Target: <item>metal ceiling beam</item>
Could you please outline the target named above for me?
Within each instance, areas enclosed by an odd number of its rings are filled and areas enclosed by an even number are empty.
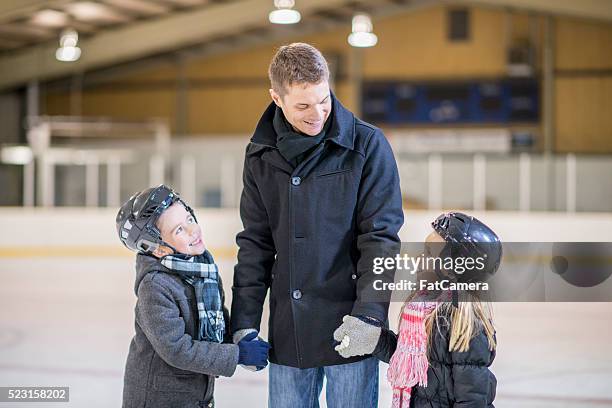
[[[135,59],[185,46],[211,38],[235,33],[240,27],[269,24],[267,19],[272,7],[270,0],[243,0],[226,3],[214,3],[205,8],[186,13],[172,14],[166,18],[140,22],[104,32],[78,42],[83,52],[81,59],[73,63],[63,63],[55,60],[54,54],[56,49],[55,42],[29,48],[22,51],[9,54],[0,59],[0,89],[19,86],[32,80],[43,80],[55,78]],[[316,10],[341,7],[350,0],[310,0],[301,4],[299,10],[305,18]]]
[[[0,37],[0,49],[8,49],[15,48],[23,46],[26,42],[18,40],[13,39],[9,39]]]
[[[52,29],[40,27],[32,25],[22,24],[4,24],[0,26],[0,36],[7,37],[14,39],[44,39],[51,38],[54,34],[54,30]]]

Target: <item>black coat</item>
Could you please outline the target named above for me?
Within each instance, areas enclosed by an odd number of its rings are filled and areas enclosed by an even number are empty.
[[[465,352],[449,352],[449,342],[450,334],[448,318],[439,317],[438,325],[439,331],[434,325],[433,334],[428,350],[429,369],[427,374],[428,382],[427,387],[416,386],[412,388],[410,408],[493,408],[493,402],[495,398],[497,381],[494,375],[489,369],[495,357],[495,351],[490,351],[486,335],[482,330],[471,340],[469,350]],[[373,355],[383,361],[388,363],[396,349],[397,337],[392,331],[383,329],[381,336]]]
[[[244,229],[237,237],[239,249],[234,278],[231,323],[233,330],[252,328],[259,330],[264,300],[270,288],[270,317],[268,338],[271,344],[270,362],[303,368],[349,363],[363,358],[343,359],[333,348],[333,333],[346,314],[365,315],[386,321],[389,301],[370,302],[369,291],[372,279],[371,257],[399,250],[398,232],[403,223],[403,215],[398,171],[390,146],[380,129],[358,119],[332,96],[332,122],[325,140],[294,169],[280,154],[276,146],[276,134],[272,125],[276,105],[271,104],[264,113],[246,150],[240,211]]]

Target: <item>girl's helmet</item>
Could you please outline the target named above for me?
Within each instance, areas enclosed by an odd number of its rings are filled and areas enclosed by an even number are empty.
[[[175,250],[172,246],[162,240],[160,232],[156,225],[156,223],[163,211],[176,202],[180,202],[192,215],[196,219],[195,215],[192,209],[180,198],[178,194],[169,187],[162,184],[157,187],[152,187],[135,194],[123,204],[118,213],[116,219],[116,226],[119,238],[124,245],[129,249],[138,252],[148,254],[153,253],[161,244]]]
[[[480,270],[462,274],[454,274],[457,281],[462,282],[483,282],[496,273],[501,261],[503,251],[501,241],[492,229],[474,217],[458,212],[451,212],[440,215],[432,224],[433,229],[447,242],[440,256],[475,258],[479,257],[484,259],[484,267]]]

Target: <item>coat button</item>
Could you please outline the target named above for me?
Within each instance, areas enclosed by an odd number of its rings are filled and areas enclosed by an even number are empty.
[[[299,186],[301,183],[301,178],[299,177],[292,177],[291,182],[294,186]]]
[[[352,274],[351,277],[354,281],[357,277],[356,274]]]
[[[295,300],[299,300],[302,296],[302,292],[299,290],[294,290],[292,294],[292,295]]]

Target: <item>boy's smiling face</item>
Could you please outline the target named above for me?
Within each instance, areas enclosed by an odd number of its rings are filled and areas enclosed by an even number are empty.
[[[173,204],[162,213],[157,222],[157,226],[159,229],[163,240],[175,248],[177,252],[187,255],[198,255],[203,253],[206,249],[202,238],[202,229],[191,214],[181,203],[178,202]],[[165,247],[161,247],[156,251],[155,255],[159,257],[172,253],[170,249]]]

